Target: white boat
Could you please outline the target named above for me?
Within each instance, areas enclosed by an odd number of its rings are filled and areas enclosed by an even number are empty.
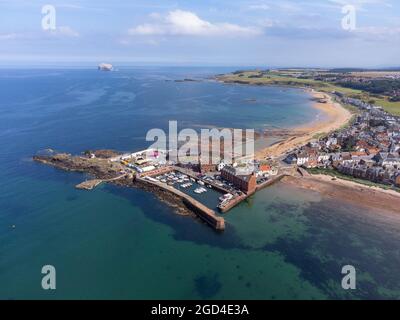
[[[208,191],[204,188],[200,187],[194,190],[194,192],[198,194],[201,194],[206,192]]]
[[[231,194],[226,194],[222,196],[218,199],[222,202],[226,202],[232,199],[233,197],[233,195]]]
[[[200,180],[199,179],[198,184],[203,186],[206,184],[202,181]]]

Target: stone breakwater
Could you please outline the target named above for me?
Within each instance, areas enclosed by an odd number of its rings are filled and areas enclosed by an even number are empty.
[[[64,153],[59,154],[40,156],[34,156],[33,160],[37,162],[55,167],[62,170],[86,173],[93,177],[93,180],[85,181],[77,185],[77,188],[82,189],[91,190],[97,185],[103,182],[112,183],[119,186],[139,188],[152,193],[161,201],[165,203],[171,207],[180,215],[196,217],[218,231],[223,231],[225,228],[225,222],[223,218],[216,215],[214,211],[208,208],[196,200],[176,189],[172,187],[159,183],[152,182],[131,172],[127,173],[125,167],[119,163],[110,161],[109,159],[84,157]]]

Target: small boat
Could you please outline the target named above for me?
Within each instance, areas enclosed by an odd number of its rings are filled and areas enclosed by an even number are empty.
[[[202,181],[200,180],[199,179],[198,184],[203,186],[206,184]]]
[[[219,198],[220,201],[222,202],[226,202],[232,199],[233,197],[233,195],[228,193],[229,194],[226,194]]]

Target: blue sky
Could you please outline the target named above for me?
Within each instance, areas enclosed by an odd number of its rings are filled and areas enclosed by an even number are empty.
[[[236,66],[263,65],[267,66],[372,67],[400,66],[400,2],[396,0],[199,0],[194,1],[152,0],[0,0],[0,65],[92,64],[104,61],[116,64],[149,65],[209,65]],[[42,5],[54,5],[56,12],[56,31],[42,30]],[[349,4],[355,6],[357,20],[356,29],[351,31],[342,29],[342,7]]]

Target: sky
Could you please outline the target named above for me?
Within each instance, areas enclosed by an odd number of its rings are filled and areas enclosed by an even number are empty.
[[[29,65],[77,65],[107,62],[119,65],[250,66],[286,67],[400,67],[400,1],[395,0],[193,0],[47,0],[0,0],[0,66]],[[55,16],[47,9],[49,5],[54,8]]]

